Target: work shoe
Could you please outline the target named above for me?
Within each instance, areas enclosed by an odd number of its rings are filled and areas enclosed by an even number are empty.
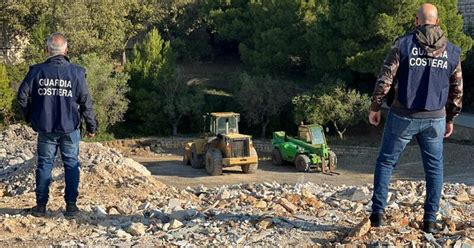
[[[67,204],[66,205],[66,210],[64,214],[64,216],[69,217],[74,217],[78,212],[79,214],[79,210],[75,203],[69,203]]]
[[[379,227],[385,225],[384,220],[384,214],[382,213],[372,213],[369,218],[371,223],[371,226],[374,227]]]
[[[427,233],[435,233],[437,232],[436,223],[435,221],[430,221],[424,220],[423,222],[423,226],[422,230]]]
[[[36,217],[44,217],[46,214],[46,205],[36,205],[36,206],[26,210],[26,212]]]

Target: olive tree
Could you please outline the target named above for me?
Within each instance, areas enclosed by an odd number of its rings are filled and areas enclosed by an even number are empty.
[[[316,93],[304,94],[294,97],[292,101],[294,105],[296,121],[302,121],[304,120],[311,123],[317,123],[323,125],[331,123],[339,135],[342,140],[344,138],[344,134],[348,128],[362,122],[366,119],[367,113],[370,103],[370,99],[366,94],[362,94],[353,89],[345,89],[339,86],[335,88],[335,89],[320,95]]]
[[[268,76],[252,76],[244,72],[240,77],[240,88],[235,96],[241,106],[243,113],[243,117],[252,125],[260,125],[261,129],[261,138],[265,137],[268,125],[270,124],[271,118],[279,114],[284,106],[289,103],[291,98],[290,91],[290,83],[286,81],[275,79]]]

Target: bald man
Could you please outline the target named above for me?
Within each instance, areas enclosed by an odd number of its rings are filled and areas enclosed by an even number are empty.
[[[460,57],[461,50],[448,41],[439,25],[438,12],[435,6],[431,4],[423,4],[417,12],[415,22],[416,28],[411,32],[397,39],[385,60],[374,89],[369,116],[369,122],[375,126],[379,125],[381,118],[380,108],[390,88],[394,86],[395,96],[386,120],[380,151],[376,163],[374,175],[374,190],[372,200],[372,213],[370,217],[372,226],[376,227],[384,225],[384,209],[387,202],[388,187],[392,172],[398,161],[400,155],[411,140],[415,138],[420,148],[426,182],[426,195],[424,207],[424,217],[423,230],[430,233],[435,232],[436,220],[443,184],[443,139],[450,136],[453,131],[453,120],[461,110],[462,89],[463,85]]]
[[[26,120],[31,123],[32,127],[38,134],[36,180],[36,206],[29,210],[33,216],[45,216],[49,195],[49,188],[51,181],[51,173],[58,148],[60,152],[64,166],[65,184],[65,197],[66,207],[65,216],[74,216],[79,210],[75,204],[78,196],[79,174],[79,163],[78,159],[80,135],[79,129],[81,118],[85,118],[88,136],[94,136],[97,126],[90,96],[85,78],[85,69],[69,62],[67,55],[67,41],[65,36],[59,33],[54,33],[46,40],[46,45],[49,56],[45,62],[31,66],[18,91],[17,99],[22,109]]]

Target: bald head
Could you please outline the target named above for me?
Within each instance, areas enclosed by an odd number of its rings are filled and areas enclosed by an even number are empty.
[[[434,25],[438,25],[439,21],[438,16],[438,11],[435,5],[427,3],[426,3],[421,6],[417,12],[416,17],[416,26],[420,26],[428,24]]]
[[[63,34],[59,33],[54,33],[50,36],[49,36],[46,42],[47,44],[47,49],[50,55],[50,56],[61,55],[66,55],[67,49],[67,40],[65,36]]]

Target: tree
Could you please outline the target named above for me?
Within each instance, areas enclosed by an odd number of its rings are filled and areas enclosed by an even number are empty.
[[[87,54],[79,57],[77,63],[85,67],[86,69],[88,86],[93,100],[93,105],[100,132],[107,132],[111,126],[122,120],[128,107],[129,101],[126,97],[126,94],[129,90],[127,82],[129,78],[128,74],[123,72],[115,71],[113,64],[103,57],[96,54]]]
[[[474,49],[467,53],[466,60],[465,60],[462,66],[463,72],[464,84],[463,107],[463,111],[467,111],[473,114],[474,110]]]
[[[126,38],[125,33],[127,26],[126,16],[128,11],[126,1],[103,1],[79,2],[75,1],[69,2],[56,2],[52,5],[55,30],[64,33],[68,39],[70,49],[69,52],[72,57],[90,53],[96,53],[102,56],[111,57],[115,55],[116,58],[122,52]]]
[[[365,120],[370,103],[369,97],[365,94],[361,94],[355,90],[347,90],[339,86],[332,90],[320,95],[320,93],[304,94],[295,97],[292,99],[295,109],[295,117],[297,122],[303,121],[305,120],[310,123],[317,123],[323,125],[331,123],[339,135],[340,139],[344,139],[344,134],[348,128],[357,124]]]
[[[291,69],[301,67],[299,70],[303,71],[307,61],[306,54],[306,41],[303,39],[306,31],[305,15],[304,8],[308,5],[307,1],[284,0],[276,1],[265,0],[258,4],[254,3],[250,5],[250,13],[252,20],[253,29],[251,38],[246,42],[240,44],[239,49],[242,61],[246,64],[249,69],[257,73],[265,74],[266,73],[276,74],[289,73]]]
[[[288,74],[295,71],[304,71],[308,60],[307,52],[307,43],[304,37],[307,25],[315,21],[317,10],[315,1],[299,0],[282,0],[278,1],[266,0],[261,1],[241,0],[227,1],[211,0],[206,3],[209,10],[209,23],[215,30],[216,36],[231,43],[237,43],[241,58],[248,70],[261,75],[270,74]]]
[[[163,111],[169,122],[172,127],[172,133],[174,136],[178,135],[178,126],[181,120],[185,116],[191,116],[200,114],[202,107],[204,103],[204,96],[201,88],[197,86],[189,85],[188,86],[187,82],[181,79],[178,79],[174,82],[166,83],[162,85],[162,92],[164,93],[161,98],[163,102]]]
[[[318,19],[308,32],[307,39],[310,45],[310,53],[312,70],[317,74],[345,71],[353,71],[359,73],[370,73],[374,75],[379,71],[380,65],[394,40],[414,28],[414,14],[424,1],[418,0],[390,0],[386,1],[370,0],[363,0],[343,1],[337,0],[330,3],[326,14]],[[438,7],[441,21],[441,26],[451,41],[462,48],[463,55],[472,47],[472,39],[462,32],[462,16],[457,12],[457,0],[433,0],[432,2]]]
[[[272,117],[277,116],[282,110],[283,106],[289,103],[291,98],[290,92],[290,86],[289,82],[274,79],[269,76],[251,76],[246,73],[240,74],[240,88],[236,95],[236,99],[242,107],[243,115],[250,125],[261,125],[261,137],[265,139],[267,128],[270,123]]]
[[[2,116],[3,120],[4,123],[9,124],[11,118],[14,114],[13,113],[13,102],[15,98],[15,95],[13,90],[11,87],[10,82],[8,78],[5,65],[1,64],[0,65],[0,115]]]
[[[220,38],[232,42],[239,43],[248,42],[252,35],[253,29],[252,18],[250,14],[250,10],[251,0],[236,0],[230,1],[210,0],[206,1],[205,12],[208,12],[208,21],[210,25]]]
[[[45,47],[45,41],[48,36],[52,33],[52,29],[51,16],[47,14],[44,14],[39,17],[38,22],[33,25],[31,29],[29,37],[30,37],[29,43],[24,54],[25,60],[29,63],[39,63],[44,61],[47,57],[47,53]]]
[[[161,21],[167,14],[167,8],[163,7],[168,3],[165,1],[149,1],[131,0],[129,1],[125,1],[127,13],[125,17],[125,38],[123,42],[122,52],[122,56],[121,61],[123,66],[127,60],[127,46],[131,44],[133,45],[134,40],[140,39],[142,33],[146,31],[151,27],[161,22]]]
[[[164,94],[162,88],[164,86],[175,83],[175,62],[173,53],[170,46],[170,42],[162,39],[157,29],[153,29],[145,36],[144,41],[135,45],[130,61],[126,65],[126,69],[130,74],[131,77],[129,83],[131,90],[128,95],[130,102],[129,110],[127,113],[128,120],[136,124],[141,132],[145,134],[151,134],[164,131],[160,129],[168,124],[163,112],[163,102],[160,97]]]
[[[207,30],[208,26],[205,20],[208,13],[205,12],[205,5],[198,0],[177,0],[167,3],[163,3],[163,9],[165,9],[166,14],[157,23],[158,29],[162,31],[162,37],[170,41],[171,45],[178,61],[190,62],[194,60],[199,60],[209,59],[211,50],[209,42],[210,40]]]
[[[21,62],[23,49],[28,43],[28,39],[33,26],[35,26],[38,22],[43,13],[49,13],[49,3],[45,1],[0,1],[0,24],[1,22],[0,30],[3,44],[0,45],[5,48],[16,48],[11,50],[5,55],[5,60],[8,64]]]

